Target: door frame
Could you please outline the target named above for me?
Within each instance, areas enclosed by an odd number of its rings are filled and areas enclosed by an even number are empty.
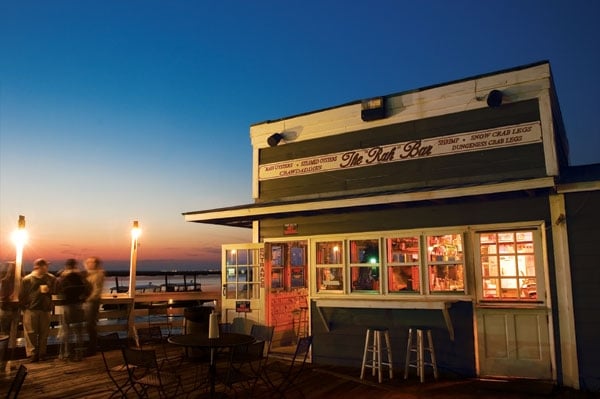
[[[554,347],[552,308],[549,294],[550,290],[545,225],[543,221],[470,226],[470,231],[473,257],[472,262],[475,281],[475,292],[474,315],[476,368],[478,376],[500,376],[547,379],[556,380],[556,359]],[[510,231],[524,229],[535,230],[534,239],[536,270],[536,281],[538,289],[538,296],[535,302],[495,301],[485,300],[483,283],[479,237],[480,233],[492,231]],[[537,364],[524,359],[522,367],[508,367],[510,376],[501,371],[511,363],[515,363],[520,351],[526,351],[515,342],[519,336],[536,336],[539,354],[542,359]],[[491,343],[505,345],[506,355],[511,360],[506,364],[503,359],[483,359]],[[486,331],[486,326],[496,325],[495,331]],[[527,351],[533,348],[530,341],[527,346]],[[498,335],[498,328],[502,328],[503,335]],[[529,320],[529,325],[524,321]]]
[[[222,244],[221,267],[221,323],[231,323],[236,318],[243,318],[246,325],[254,323],[264,324],[266,319],[265,308],[265,280],[264,243],[241,243],[237,244]],[[250,298],[238,295],[238,286],[243,286],[244,282],[240,283],[238,268],[250,273],[252,277],[247,286],[252,291]],[[237,262],[233,265],[229,256],[233,250],[238,251],[247,251],[252,254],[252,260],[244,263]],[[237,301],[249,301],[249,311],[238,311],[237,307],[240,303]],[[229,285],[236,286],[235,297],[228,297],[229,289]],[[227,280],[234,277],[234,281]]]

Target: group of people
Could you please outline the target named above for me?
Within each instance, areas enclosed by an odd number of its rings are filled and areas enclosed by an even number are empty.
[[[18,305],[23,314],[23,326],[26,348],[26,354],[32,362],[44,361],[47,351],[47,344],[50,328],[50,318],[53,307],[53,294],[59,300],[58,304],[63,306],[63,318],[61,324],[61,357],[66,358],[74,356],[70,340],[74,333],[76,342],[82,343],[83,325],[86,329],[88,337],[87,354],[92,355],[96,353],[97,337],[97,332],[96,328],[100,303],[104,282],[104,272],[100,259],[96,257],[90,257],[84,262],[86,270],[80,270],[77,259],[67,259],[63,268],[56,276],[49,272],[49,262],[42,258],[34,260],[32,272],[22,278],[18,298]],[[9,289],[3,290],[2,304],[7,302],[5,297]],[[5,278],[2,285],[10,285],[10,278]]]

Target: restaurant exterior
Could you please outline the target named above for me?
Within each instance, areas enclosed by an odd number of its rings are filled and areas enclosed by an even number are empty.
[[[361,366],[366,327],[383,325],[390,329],[394,366],[403,370],[409,326],[417,325],[432,328],[439,371],[461,376],[502,376],[551,380],[565,386],[600,391],[599,327],[595,319],[600,312],[600,270],[597,256],[600,194],[600,165],[569,166],[566,136],[548,61],[529,65],[252,125],[250,131],[253,153],[253,204],[184,213],[185,221],[252,228],[254,243],[223,245],[222,320],[227,321],[259,322],[275,326],[278,345],[292,344],[302,333],[314,335],[312,362],[319,364]]]

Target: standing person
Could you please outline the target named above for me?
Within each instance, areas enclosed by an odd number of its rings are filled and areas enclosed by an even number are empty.
[[[9,338],[2,357],[0,353],[0,372],[5,369],[7,361],[12,358],[12,353],[16,340],[16,327],[18,323],[20,313],[18,303],[14,297],[15,279],[15,262],[9,262],[4,265],[0,271],[0,335],[7,335]]]
[[[54,291],[56,278],[48,272],[49,263],[44,259],[40,258],[34,261],[33,271],[22,279],[21,289],[19,295],[19,300],[20,306],[24,309],[23,318],[23,324],[26,343],[26,354],[34,362],[45,360],[50,324],[50,313],[52,309],[52,294]]]
[[[101,295],[103,290],[105,275],[101,260],[97,257],[91,257],[85,260],[86,274],[86,278],[91,290],[90,294],[87,299],[84,306],[85,312],[86,327],[88,333],[89,341],[87,354],[91,356],[96,353],[97,339],[97,322],[100,304]]]
[[[15,271],[15,262],[9,262],[2,266],[0,273],[0,334],[4,334],[9,335],[11,327],[12,321],[19,315],[18,306],[15,307],[16,302],[13,302]]]
[[[82,342],[82,328],[81,324],[84,320],[83,304],[91,291],[90,287],[86,279],[79,270],[77,260],[72,258],[66,260],[64,269],[60,274],[56,282],[56,293],[62,296],[63,304],[63,318],[61,328],[61,335],[62,343],[60,353],[60,358],[65,359],[72,357],[70,339],[74,332],[76,345],[81,346]]]

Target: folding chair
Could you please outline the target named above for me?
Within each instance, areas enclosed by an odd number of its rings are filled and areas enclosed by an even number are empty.
[[[17,399],[22,386],[28,373],[27,369],[24,365],[20,365],[8,391],[6,398],[9,399]]]
[[[123,343],[119,337],[118,333],[114,332],[109,334],[101,336],[98,336],[98,348],[102,357],[106,372],[116,388],[108,398],[111,399],[119,395],[123,398],[127,398],[127,393],[132,387],[129,380],[127,367],[121,353],[119,360],[107,355],[109,351],[119,350],[120,354]]]
[[[265,365],[263,369],[263,378],[272,389],[272,394],[281,398],[285,398],[289,390],[294,389],[303,397],[303,393],[298,386],[297,382],[305,368],[305,367],[312,343],[312,336],[307,336],[299,339],[291,363],[280,361],[270,362]]]
[[[148,326],[155,326],[161,328],[165,328],[167,332],[167,338],[172,335],[173,325],[168,304],[164,304],[158,305],[153,306],[148,309]]]
[[[247,345],[236,346],[231,349],[229,362],[223,383],[229,389],[234,390],[237,396],[238,387],[242,387],[249,397],[253,397],[253,394],[256,384],[260,378],[265,359],[264,354],[266,341],[256,341]]]
[[[232,332],[232,323],[219,323],[219,332],[222,333],[227,333]]]
[[[137,328],[138,346],[139,349],[151,349],[156,350],[161,367],[166,366],[172,368],[179,367],[183,360],[183,354],[177,355],[170,355],[168,349],[168,344],[162,334],[161,326],[157,325],[151,325],[150,327]]]
[[[250,334],[258,341],[265,341],[265,346],[264,348],[265,352],[264,354],[266,358],[270,352],[271,346],[272,341],[274,333],[274,326],[269,326],[257,324],[253,324],[251,330]]]
[[[128,371],[129,381],[140,398],[149,398],[149,389],[153,388],[158,391],[159,398],[176,398],[180,389],[183,394],[183,388],[180,376],[169,372],[161,371],[157,359],[155,350],[145,350],[126,347],[122,347],[122,351]]]

